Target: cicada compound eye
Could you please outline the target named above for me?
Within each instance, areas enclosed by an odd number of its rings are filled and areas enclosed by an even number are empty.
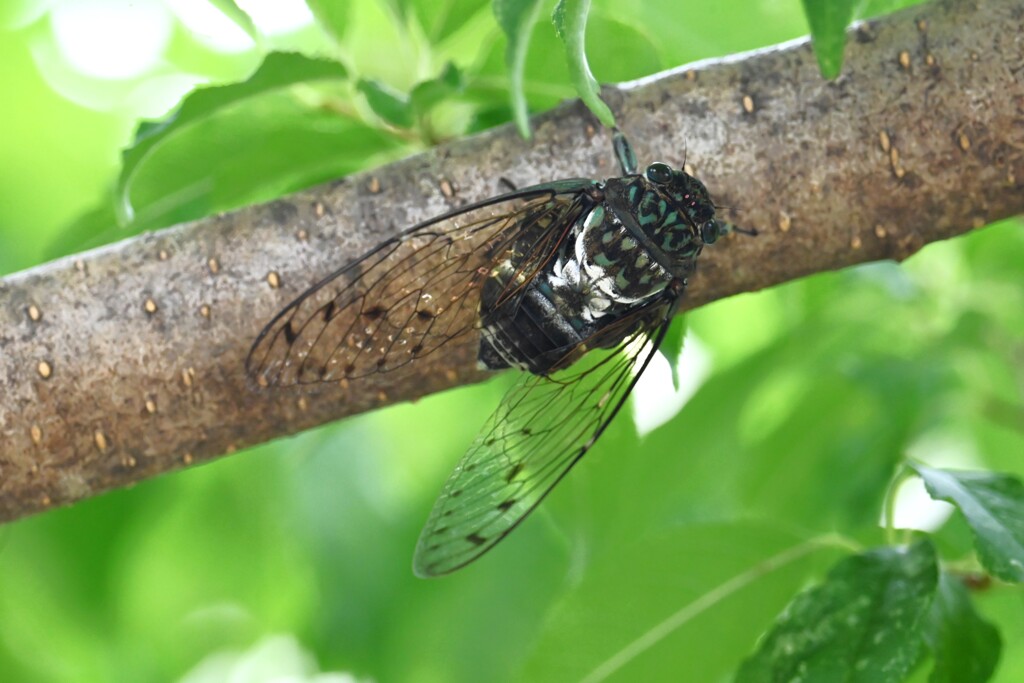
[[[670,182],[672,177],[672,168],[664,163],[657,162],[650,165],[646,170],[646,177],[652,182],[659,184],[666,184]]]
[[[712,244],[725,234],[727,230],[724,225],[714,219],[710,219],[701,225],[701,238],[704,244]]]

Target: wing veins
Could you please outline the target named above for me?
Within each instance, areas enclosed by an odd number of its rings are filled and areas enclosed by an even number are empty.
[[[638,328],[628,333],[594,365],[580,371],[570,368],[552,377],[526,376],[510,391],[452,475],[427,523],[418,546],[415,568],[422,575],[437,575],[455,570],[485,553],[522,522],[590,448],[624,404],[642,372],[650,362],[667,329],[668,317],[654,318],[653,313],[667,311],[665,298],[659,298],[618,323],[623,330]],[[631,347],[641,337],[647,337],[647,343]],[[581,419],[567,419],[582,413]],[[524,437],[523,426],[531,430]],[[539,428],[531,426],[539,420]]]
[[[319,281],[284,308],[259,335],[246,360],[247,372],[263,384],[309,384],[340,379],[337,368],[355,367],[355,372],[344,376],[356,378],[394,369],[427,354],[476,326],[478,322],[460,323],[478,305],[473,296],[487,276],[493,254],[502,253],[546,217],[557,227],[559,218],[581,205],[577,195],[590,181],[578,180],[551,187],[539,187],[496,197],[426,221],[385,242]],[[414,319],[371,302],[376,295],[395,308],[419,310],[411,297],[428,293],[445,302],[444,309],[415,331],[409,323]],[[401,340],[423,348],[406,358],[393,355]],[[464,251],[457,247],[471,236],[494,233]],[[368,324],[363,314],[380,306],[385,316]],[[376,347],[389,362],[373,361]],[[322,347],[329,335],[334,346]],[[503,203],[513,208],[503,212]],[[530,220],[519,224],[525,215]]]

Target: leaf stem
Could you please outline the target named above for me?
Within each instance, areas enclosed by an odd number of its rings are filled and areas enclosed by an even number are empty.
[[[600,98],[599,93],[600,87],[589,67],[585,52],[585,35],[586,21],[590,6],[590,0],[559,0],[554,10],[552,17],[558,35],[565,46],[570,79],[584,103],[603,125],[610,127],[616,127],[614,115],[605,103]]]
[[[606,680],[624,666],[703,612],[767,574],[781,568],[822,547],[839,547],[852,550],[857,547],[854,542],[836,533],[810,539],[782,551],[768,558],[710,590],[654,626],[606,660],[581,679],[581,683],[599,683]]]

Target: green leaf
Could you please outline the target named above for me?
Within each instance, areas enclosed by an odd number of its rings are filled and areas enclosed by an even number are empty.
[[[590,0],[559,0],[552,14],[552,19],[558,36],[564,44],[571,80],[581,99],[602,124],[608,127],[615,127],[614,115],[604,102],[599,97],[600,87],[590,70],[585,53],[585,37],[586,21],[590,6]]]
[[[740,683],[795,681],[843,681],[847,683],[899,683],[918,662],[925,620],[937,589],[937,563],[934,549],[928,540],[907,548],[885,547],[847,558],[833,568],[823,583],[801,594],[793,600],[761,643],[759,650],[743,664],[736,680]]]
[[[259,44],[261,40],[261,36],[250,16],[242,9],[237,4],[234,0],[211,0],[211,4],[227,17],[247,34],[255,43]]]
[[[156,228],[272,199],[324,181],[332,180],[377,161],[393,158],[404,145],[397,137],[320,105],[320,100],[307,101],[285,91],[275,91],[237,104],[180,131],[173,139],[153,150],[133,180],[131,199],[137,213],[129,228],[135,231]]]
[[[100,202],[98,206],[83,213],[66,226],[59,234],[57,239],[51,241],[43,252],[48,259],[54,259],[108,243],[125,236],[124,231],[117,228],[117,220],[112,203],[108,201]]]
[[[687,330],[686,317],[678,314],[671,322],[659,350],[669,363],[674,390],[679,391],[679,366],[685,337]]]
[[[972,530],[979,558],[988,571],[1003,581],[1024,582],[1024,486],[1019,479],[1005,474],[986,472],[956,471],[935,469],[916,463],[910,464],[923,480],[931,497],[952,503],[960,509]]]
[[[334,40],[339,42],[343,39],[349,20],[351,3],[347,0],[306,0],[306,3],[317,22]]]
[[[527,50],[532,32],[541,6],[541,0],[493,0],[493,9],[496,19],[506,36],[508,41],[505,55],[505,59],[509,75],[509,88],[513,114],[518,130],[524,138],[529,139],[531,134],[528,118],[528,110],[524,86],[524,74]]]
[[[855,0],[802,0],[812,37],[813,44],[823,76],[829,79],[835,78],[841,69],[846,38],[845,32],[853,16]]]
[[[138,127],[134,144],[123,152],[122,169],[116,185],[117,206],[121,223],[132,221],[134,211],[131,202],[132,184],[150,156],[160,147],[171,142],[190,127],[216,116],[228,108],[247,100],[294,84],[327,79],[343,79],[348,76],[344,67],[335,62],[310,58],[294,53],[271,53],[245,82],[198,89],[186,97],[178,109],[161,122],[144,122]]]
[[[637,79],[660,71],[670,64],[662,61],[650,35],[631,24],[620,21],[610,16],[601,8],[597,8],[588,16],[586,32],[589,44],[599,47],[590,51],[588,60],[593,70],[600,73],[604,82],[617,82]],[[627,60],[623,59],[622,55],[628,53],[631,57]]]
[[[856,11],[857,18],[866,18],[879,16],[892,13],[904,8],[921,4],[928,0],[862,0]]]
[[[402,128],[411,128],[434,107],[448,99],[453,95],[462,91],[465,86],[465,80],[462,71],[449,61],[437,77],[420,82],[414,86],[409,94],[404,93],[381,81],[373,79],[360,79],[357,84],[357,89],[364,94],[369,105],[378,116],[391,125]]]
[[[389,5],[403,24],[418,23],[424,35],[431,44],[438,45],[475,19],[478,13],[482,15],[486,12],[487,0],[445,0],[441,3],[436,0],[385,0],[385,4]],[[339,0],[347,3],[353,0]]]
[[[423,115],[436,105],[453,95],[461,92],[465,84],[463,73],[453,63],[449,62],[445,66],[441,74],[435,78],[420,82],[412,90],[409,97],[412,108],[417,115]]]
[[[536,683],[550,681],[725,681],[755,638],[813,571],[816,560],[833,557],[835,551],[814,543],[801,542],[790,534],[762,525],[736,522],[686,525],[658,531],[633,529],[632,540],[612,545],[588,545],[577,578],[552,606],[523,672],[517,679]],[[686,676],[678,676],[680,662],[686,662]]]
[[[389,124],[403,128],[411,128],[415,122],[415,117],[409,96],[376,79],[360,79],[357,83],[357,88],[365,97],[368,104],[377,116]]]
[[[929,613],[925,631],[925,640],[933,653],[935,664],[928,683],[981,683],[990,679],[998,662],[1001,649],[1001,641],[998,630],[982,619],[975,611],[966,588],[960,580],[943,571],[939,578],[938,593]]]

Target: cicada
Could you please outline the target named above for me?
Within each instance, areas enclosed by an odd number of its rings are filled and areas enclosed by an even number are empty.
[[[703,247],[717,241],[729,228],[715,218],[715,206],[701,180],[663,163],[652,163],[641,174],[627,140],[616,130],[613,145],[623,175],[605,180],[567,179],[531,186],[478,202],[415,225],[338,269],[289,304],[261,331],[247,358],[247,373],[264,387],[343,382],[354,388],[361,379],[411,364],[466,334],[479,334],[478,364],[490,370],[513,368],[521,373],[447,481],[426,522],[415,551],[414,572],[426,577],[448,573],[477,559],[517,527],[592,446],[622,406],[664,338]],[[576,363],[585,353],[603,349],[596,362]]]

